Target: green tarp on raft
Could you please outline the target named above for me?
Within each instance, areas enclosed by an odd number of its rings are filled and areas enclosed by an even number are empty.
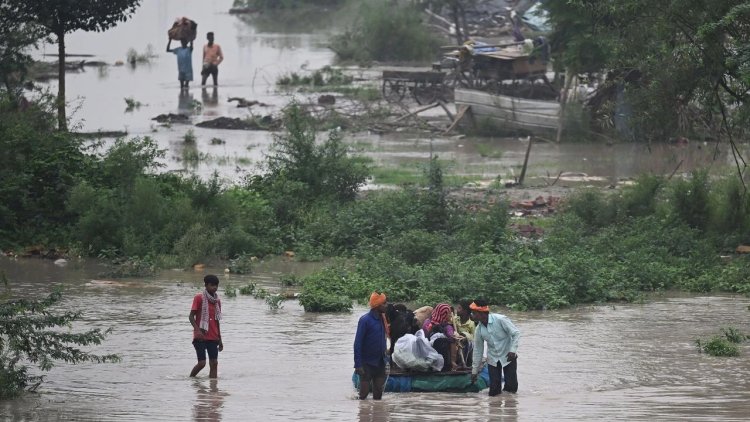
[[[489,387],[489,376],[486,365],[479,375],[477,380],[473,385],[471,382],[471,375],[468,373],[443,373],[439,375],[432,373],[417,373],[390,375],[387,379],[385,389],[386,392],[452,392],[463,393],[478,392]],[[352,379],[355,388],[359,389],[359,376],[354,372]]]

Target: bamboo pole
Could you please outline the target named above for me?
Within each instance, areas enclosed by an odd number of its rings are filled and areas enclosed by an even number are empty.
[[[529,136],[529,139],[524,161],[518,183],[519,185],[523,185],[526,172],[529,158],[532,144],[533,142],[533,136]]]
[[[567,69],[565,73],[565,79],[563,91],[560,97],[560,108],[558,126],[556,137],[556,142],[560,143],[563,130],[564,126],[564,117],[568,94],[573,78],[569,69]]]

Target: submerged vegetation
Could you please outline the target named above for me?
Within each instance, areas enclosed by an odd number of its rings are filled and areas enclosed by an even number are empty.
[[[746,341],[748,337],[735,328],[731,327],[721,328],[721,334],[713,337],[709,341],[704,341],[700,339],[695,339],[695,344],[701,352],[714,356],[727,357],[735,357],[740,355],[740,350],[738,345]]]

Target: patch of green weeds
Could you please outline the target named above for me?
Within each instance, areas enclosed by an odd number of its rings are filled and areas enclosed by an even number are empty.
[[[238,289],[231,284],[225,284],[224,289],[224,295],[229,298],[233,298],[237,296],[238,293]]]
[[[284,287],[288,287],[297,286],[301,284],[301,280],[297,275],[293,274],[283,274],[280,279],[281,285]]]
[[[126,108],[125,112],[131,112],[136,109],[140,108],[143,104],[141,102],[136,100],[132,97],[127,97],[123,99],[126,103]]]
[[[727,340],[732,343],[737,344],[741,343],[748,339],[748,336],[744,334],[737,329],[733,327],[727,327],[720,329],[722,333]]]
[[[128,63],[132,66],[139,64],[149,64],[152,58],[156,57],[152,44],[148,44],[145,51],[143,53],[139,53],[138,51],[133,48],[129,49],[126,54],[126,59]]]
[[[283,308],[283,301],[286,299],[280,294],[269,294],[265,299],[266,302],[269,307],[270,310],[277,310]]]
[[[230,259],[228,267],[231,273],[240,274],[250,274],[254,265],[255,257],[248,255],[241,255],[231,260]]]
[[[217,137],[213,137],[210,141],[210,144],[213,145],[222,145],[226,143],[223,139]]]
[[[712,356],[723,357],[734,357],[739,356],[739,349],[736,344],[732,343],[724,337],[717,336],[706,342],[699,339],[696,339],[695,343],[699,350]]]
[[[119,259],[115,259],[110,262],[111,267],[107,270],[99,274],[100,277],[107,278],[121,278],[144,277],[149,277],[156,274],[156,267],[153,261],[150,259],[134,257],[131,257],[123,260]]]
[[[248,284],[240,287],[238,290],[240,295],[254,295],[258,286],[254,283],[250,283]]]
[[[484,143],[477,143],[476,146],[477,151],[481,157],[488,158],[493,158],[498,159],[503,157],[503,151],[491,145]]]
[[[283,87],[299,87],[303,86],[316,87],[329,87],[346,85],[350,85],[353,81],[353,77],[344,73],[339,69],[326,66],[321,69],[316,70],[307,75],[301,74],[294,72],[281,76],[277,79],[276,84]]]
[[[186,144],[196,144],[197,140],[197,137],[193,129],[189,129],[184,135],[183,138],[183,142]]]

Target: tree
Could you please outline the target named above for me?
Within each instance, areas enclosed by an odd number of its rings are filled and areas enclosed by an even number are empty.
[[[37,365],[43,371],[48,371],[53,367],[55,360],[74,364],[84,362],[114,362],[119,361],[118,355],[97,355],[80,350],[77,346],[100,345],[108,331],[93,329],[79,333],[68,332],[67,328],[81,317],[81,311],[53,311],[49,308],[58,303],[62,295],[58,289],[43,300],[31,300],[19,299],[0,304],[0,399],[19,395],[24,389],[36,389],[42,381],[42,377],[29,374],[28,368],[20,362],[26,362]],[[3,281],[7,282],[3,274]]]
[[[643,0],[608,2],[591,0],[544,2],[554,29],[551,39],[556,62],[575,73],[591,72],[606,73],[608,78],[599,91],[606,94],[603,104],[621,101],[615,98],[621,96],[632,111],[630,122],[644,140],[664,140],[674,136],[723,136],[729,139],[738,160],[742,161],[732,139],[748,127],[750,90],[749,44],[750,40],[750,2],[735,0],[718,0],[710,2],[695,0],[674,0],[659,3]]]
[[[37,41],[45,35],[38,25],[26,23],[19,19],[19,14],[9,2],[1,2],[0,8],[0,82],[5,87],[6,93],[12,102],[16,105],[19,95],[19,88],[26,74],[28,66],[32,60],[27,53],[27,49],[35,45]]]
[[[58,47],[58,96],[57,100],[58,118],[58,129],[67,131],[67,121],[65,109],[65,35],[76,30],[89,31],[104,31],[129,18],[135,11],[140,4],[141,0],[25,0],[17,2],[5,6],[22,17],[25,22],[39,25],[44,28],[47,33],[55,36]]]

